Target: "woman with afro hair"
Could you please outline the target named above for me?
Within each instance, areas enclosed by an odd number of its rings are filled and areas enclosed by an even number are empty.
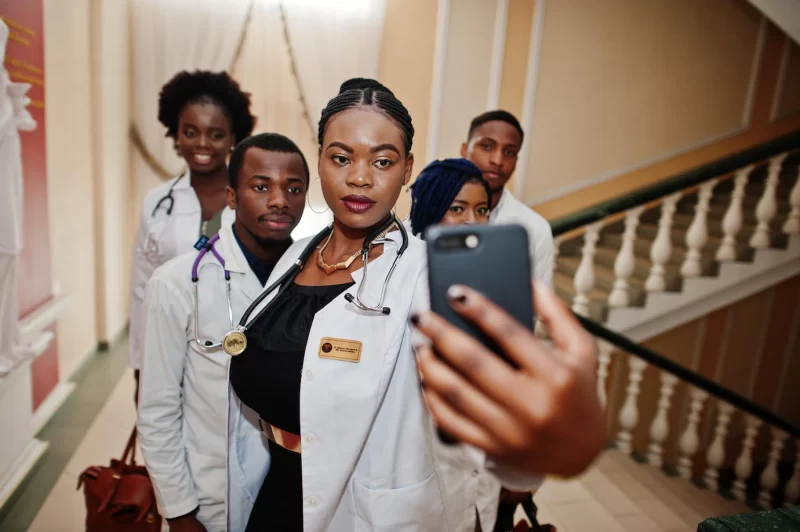
[[[234,212],[226,207],[227,161],[236,143],[251,135],[256,120],[250,111],[250,95],[241,90],[237,82],[224,72],[182,71],[163,86],[160,94],[158,119],[166,127],[166,136],[173,139],[176,151],[185,160],[188,170],[182,175],[166,182],[149,192],[143,202],[133,253],[129,362],[135,373],[137,381],[142,360],[145,286],[156,268],[173,258],[190,250],[199,239],[210,238],[216,234],[223,223],[230,225],[234,219]]]

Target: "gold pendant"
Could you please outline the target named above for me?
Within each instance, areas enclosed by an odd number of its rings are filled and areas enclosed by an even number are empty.
[[[226,334],[223,340],[223,348],[224,352],[231,356],[236,356],[244,352],[247,346],[247,340],[245,334],[238,330],[233,330]]]

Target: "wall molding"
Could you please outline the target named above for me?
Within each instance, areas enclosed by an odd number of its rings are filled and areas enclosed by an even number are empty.
[[[34,467],[49,447],[49,443],[33,438],[13,465],[7,475],[0,479],[0,508],[2,508],[20,484],[24,481],[28,474]]]
[[[493,45],[489,82],[487,106],[487,110],[494,110],[499,108],[503,73],[509,7],[509,0],[496,0],[496,10]]]
[[[763,60],[763,55],[768,33],[768,26],[766,17],[762,16],[758,34],[756,44],[748,85],[742,119],[742,126],[749,127],[752,122],[752,115],[757,89],[758,80]]]
[[[762,17],[757,36],[740,123],[732,129],[715,134],[671,151],[653,156],[641,161],[605,172],[599,175],[582,179],[578,182],[555,190],[538,198],[528,204],[534,206],[567,196],[584,189],[674,158],[724,140],[747,131],[752,121],[752,113],[758,85],[758,78],[763,60],[763,54],[768,34],[768,26],[766,18]],[[535,86],[530,88],[526,79],[523,119],[523,128],[532,141],[533,137],[535,94]],[[528,79],[535,85],[538,74],[539,56],[541,52],[541,41],[534,48],[534,40],[542,38],[542,28],[535,26],[537,22],[543,25],[543,20],[538,20],[539,2],[537,2],[534,15],[535,23],[534,35],[532,35],[531,53],[536,49],[535,61],[529,61]],[[528,144],[527,148],[522,151],[518,165],[518,174],[523,178],[516,181],[515,195],[521,198],[524,193],[524,183],[528,178],[528,162],[532,145]],[[541,0],[543,12],[545,0]]]
[[[754,357],[750,379],[747,389],[747,397],[752,399],[759,376],[760,366],[763,358],[769,331],[770,320],[772,316],[775,296],[775,290],[773,287],[767,294],[767,310],[760,333],[756,350]]]
[[[522,148],[516,171],[517,175],[514,184],[514,195],[521,199],[524,194],[525,185],[528,175],[528,166],[530,158],[533,120],[534,120],[536,90],[538,82],[538,73],[543,37],[543,31],[547,0],[537,0],[534,5],[532,26],[533,28],[529,46],[525,85],[523,100],[523,107],[522,126],[528,137],[527,149]]]
[[[45,303],[41,305],[24,317],[19,323],[19,332],[22,340],[26,341],[35,337],[40,333],[55,323],[60,315],[64,312],[70,300],[70,296],[65,294],[55,295]]]
[[[772,101],[770,116],[770,123],[773,123],[784,117],[779,115],[780,107],[783,96],[783,85],[785,81],[786,74],[788,67],[791,45],[791,41],[789,37],[785,35],[784,42],[776,85]]]
[[[780,412],[780,407],[783,402],[783,395],[789,374],[789,370],[793,357],[794,349],[796,345],[800,348],[800,334],[800,309],[796,309],[791,330],[789,334],[789,340],[786,347],[779,380],[777,387],[775,399],[772,408],[775,412]],[[794,378],[791,381],[796,382]]]
[[[567,196],[589,187],[595,186],[653,165],[669,160],[722,141],[740,134],[747,130],[747,126],[742,126],[732,131],[708,138],[698,143],[658,156],[648,159],[642,162],[610,171],[595,177],[586,179],[574,184],[565,186],[547,194],[543,195],[529,205],[535,206]]]
[[[35,435],[48,423],[53,416],[70,396],[76,387],[76,383],[67,381],[68,382],[61,382],[54,388],[43,402],[39,406],[33,414],[31,421],[31,432]]]
[[[429,115],[427,151],[426,155],[427,163],[438,158],[441,114],[444,95],[444,81],[447,53],[447,44],[449,32],[449,23],[451,0],[439,0],[438,7],[436,29],[436,39],[434,57],[433,74]]]

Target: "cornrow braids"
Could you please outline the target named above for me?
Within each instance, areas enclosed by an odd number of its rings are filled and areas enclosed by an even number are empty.
[[[456,197],[466,183],[475,181],[482,184],[487,193],[488,204],[491,205],[491,191],[488,183],[482,178],[480,169],[474,163],[462,158],[452,158],[432,162],[424,168],[418,178],[411,187],[412,204],[411,208],[410,219],[413,234],[422,236],[428,227],[440,223]]]
[[[323,138],[328,123],[333,116],[346,110],[357,107],[370,107],[383,114],[395,122],[402,131],[406,156],[410,153],[413,141],[414,129],[411,117],[404,105],[399,101],[389,89],[375,80],[364,78],[354,78],[344,82],[341,86],[339,94],[328,102],[327,106],[323,109],[318,125],[318,141],[321,149],[323,142]]]

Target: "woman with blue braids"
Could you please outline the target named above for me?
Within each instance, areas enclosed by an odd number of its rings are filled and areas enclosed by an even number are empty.
[[[451,225],[488,223],[492,195],[488,183],[482,178],[480,169],[474,163],[462,158],[452,158],[432,162],[424,168],[411,188],[412,206],[409,220],[413,234],[423,239],[427,227],[437,224]]]

